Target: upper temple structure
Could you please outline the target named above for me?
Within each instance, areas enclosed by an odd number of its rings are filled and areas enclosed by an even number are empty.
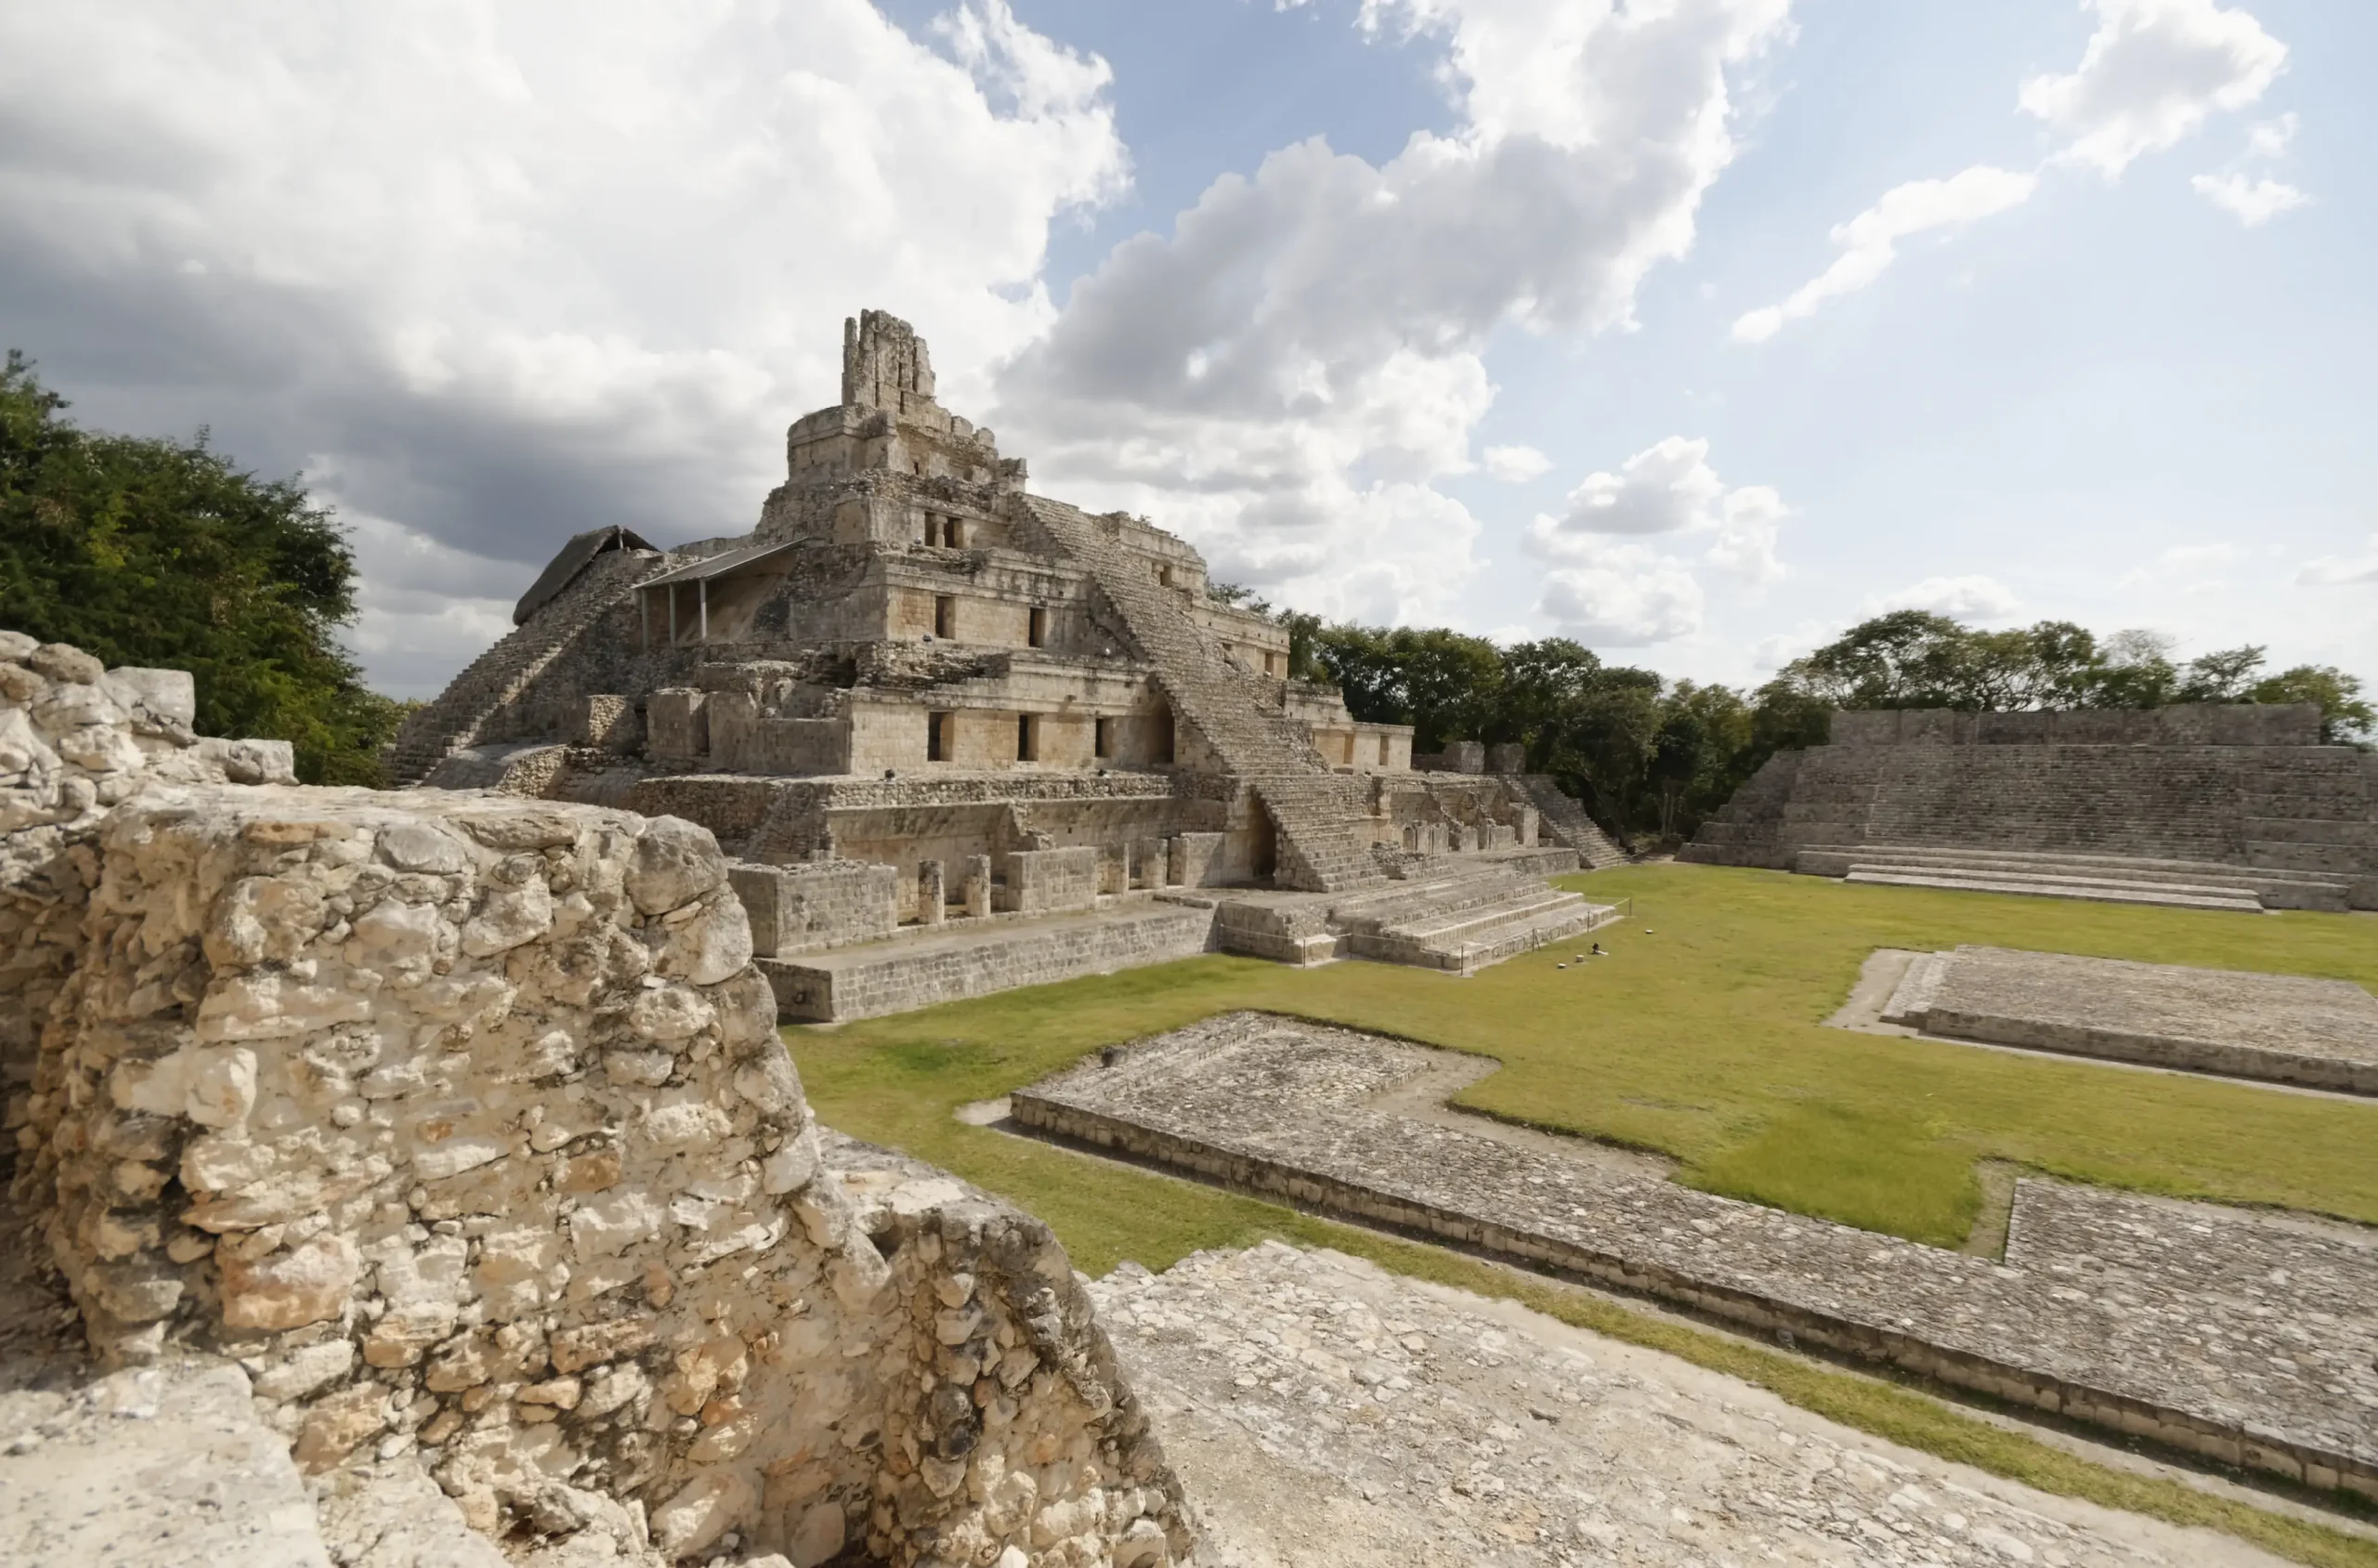
[[[1220,946],[1296,961],[1357,954],[1463,970],[1587,928],[1601,912],[1542,877],[1617,855],[1575,803],[1500,747],[1492,771],[1476,745],[1415,763],[1410,728],[1354,721],[1335,688],[1294,677],[1286,628],[1213,595],[1198,552],[1143,519],[1086,512],[1028,491],[1025,463],[937,401],[927,346],[906,322],[872,310],[846,322],[840,402],[799,418],[787,432],[787,478],[767,496],[752,533],[660,551],[624,527],[573,538],[519,602],[513,632],[409,720],[394,747],[400,782],[503,791],[684,816],[710,828],[739,861],[736,876],[788,1018],[843,1018]]]

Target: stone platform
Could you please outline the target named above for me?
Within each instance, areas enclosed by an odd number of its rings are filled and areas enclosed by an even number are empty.
[[[1417,858],[1403,879],[1343,894],[1177,888],[1124,896],[1102,895],[1097,908],[1036,917],[1000,915],[903,928],[885,940],[754,960],[774,987],[783,1022],[837,1022],[868,1018],[1011,989],[1183,959],[1216,950],[1302,965],[1352,957],[1403,963],[1464,975],[1523,951],[1581,934],[1618,918],[1614,908],[1549,886],[1545,878],[1577,869],[1577,853],[1561,847]]]
[[[2280,1561],[2242,1542],[2048,1495],[1838,1426],[1737,1380],[1498,1301],[1390,1274],[1365,1261],[1272,1243],[1243,1252],[1193,1254],[1159,1275],[1129,1262],[1090,1287],[1111,1339],[1206,1521],[1200,1561],[1222,1568],[1522,1568],[1570,1563],[1683,1568],[1727,1562],[1885,1568],[1917,1562],[1994,1568],[2028,1562],[2074,1568],[2244,1568]]]
[[[1526,951],[1584,934],[1618,918],[1615,908],[1548,885],[1546,878],[1577,870],[1578,856],[1568,849],[1520,849],[1475,856],[1427,857],[1406,866],[1402,879],[1344,894],[1320,895],[1228,890],[1205,895],[1217,904],[1216,942],[1224,950],[1300,965],[1354,957],[1468,974]]]
[[[1853,882],[2007,893],[2089,901],[2251,912],[2281,908],[2343,910],[2348,907],[2349,883],[2342,877],[2186,860],[1891,845],[1815,845],[1799,852],[1792,868],[1805,874],[1834,876]]]
[[[1161,899],[1118,903],[1105,908],[1053,917],[974,921],[957,926],[912,928],[893,939],[793,958],[755,960],[776,992],[780,1019],[790,1022],[845,1021],[878,1016],[1005,990],[1185,958],[1210,950],[1215,912],[1210,906]]]
[[[1494,1069],[1490,1060],[1285,1019],[1241,1013],[1129,1047],[1111,1068],[1093,1061],[1012,1096],[1012,1116],[1027,1131],[1168,1165],[1231,1186],[1664,1298],[1745,1325],[2245,1466],[2378,1498],[2378,1235],[2361,1227],[2023,1178],[2017,1184],[2004,1261],[1953,1252],[1684,1188],[1637,1156],[1435,1110],[1445,1094]]]
[[[2364,1094],[2378,1094],[2378,997],[2350,982],[1964,946],[1951,951],[1915,955],[1881,1013],[1883,1021],[1935,1035]]]

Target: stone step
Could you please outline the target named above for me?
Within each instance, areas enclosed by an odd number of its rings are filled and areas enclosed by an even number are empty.
[[[1551,892],[1540,880],[1491,869],[1460,870],[1451,875],[1405,882],[1335,901],[1330,907],[1330,921],[1346,929],[1379,929],[1399,921],[1436,913],[1453,913],[1521,896]]]
[[[2257,895],[2264,907],[2334,910],[2346,908],[2350,876],[2202,860],[2131,858],[2088,855],[1869,844],[1865,845],[1810,845],[1800,849],[1793,866],[1805,874],[1841,876],[1856,865],[1871,869],[1892,869],[2083,882],[2108,881],[2135,885],[2207,886]]]
[[[2056,880],[2006,873],[1940,871],[1933,872],[1853,868],[1843,880],[1858,883],[2026,895],[2084,901],[2126,903],[2179,908],[2261,912],[2264,905],[2254,894],[2243,889],[2184,888],[2162,884],[2124,883],[2103,881]]]
[[[1616,919],[1615,908],[1588,902],[1579,897],[1575,904],[1538,912],[1526,919],[1503,925],[1475,939],[1422,942],[1386,934],[1354,934],[1342,938],[1343,948],[1352,956],[1444,970],[1455,973],[1467,974],[1527,951],[1591,931]]]
[[[1448,947],[1466,942],[1483,940],[1500,927],[1530,921],[1542,915],[1585,905],[1583,895],[1548,888],[1505,900],[1384,926],[1381,934],[1434,947]]]

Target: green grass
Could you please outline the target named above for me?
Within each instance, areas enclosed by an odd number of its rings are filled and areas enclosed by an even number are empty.
[[[1571,1321],[1745,1378],[1820,1415],[2047,1489],[2241,1535],[2303,1562],[2378,1564],[2378,1546],[2162,1483],[2104,1468],[1892,1385],[1826,1369],[1439,1250],[1313,1219],[1282,1208],[955,1122],[955,1107],[1029,1083],[1102,1046],[1241,1007],[1277,1010],[1482,1052],[1505,1064],[1460,1101],[1489,1114],[1666,1153],[1680,1161],[1679,1178],[1712,1190],[1948,1247],[1963,1241],[1981,1201],[1976,1162],[1993,1158],[2105,1185],[2378,1221],[2378,1105],[1823,1027],[1876,946],[1933,949],[1963,942],[2330,976],[2378,987],[2378,922],[2356,916],[2221,914],[1879,887],[1712,867],[1633,867],[1567,882],[1599,899],[1635,896],[1635,919],[1596,934],[1614,957],[1559,971],[1575,946],[1522,957],[1466,980],[1365,962],[1301,970],[1220,956],[1011,993],[836,1028],[787,1031],[805,1084],[823,1119],[850,1134],[896,1146],[1008,1196],[1051,1223],[1080,1268],[1101,1274],[1127,1258],[1159,1270],[1191,1251],[1278,1238],[1366,1255],[1392,1268],[1511,1297]]]

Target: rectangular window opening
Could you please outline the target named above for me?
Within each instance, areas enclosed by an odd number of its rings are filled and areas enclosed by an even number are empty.
[[[1384,767],[1390,761],[1390,742],[1386,736],[1378,737],[1378,764]]]
[[[952,549],[964,547],[964,526],[962,520],[952,516],[944,519],[945,543]]]
[[[1099,759],[1107,759],[1113,756],[1113,732],[1114,719],[1107,717],[1098,717],[1094,725],[1094,756]]]
[[[1020,762],[1030,762],[1038,759],[1039,719],[1033,715],[1024,714],[1018,716],[1016,758]]]
[[[1048,612],[1045,608],[1034,607],[1028,611],[1027,642],[1031,647],[1042,647],[1046,646],[1048,628]]]
[[[956,634],[956,597],[948,595],[939,595],[934,599],[934,635],[946,639],[954,639]]]
[[[928,762],[943,762],[950,760],[950,727],[953,715],[947,712],[935,712],[928,713],[927,756]]]

